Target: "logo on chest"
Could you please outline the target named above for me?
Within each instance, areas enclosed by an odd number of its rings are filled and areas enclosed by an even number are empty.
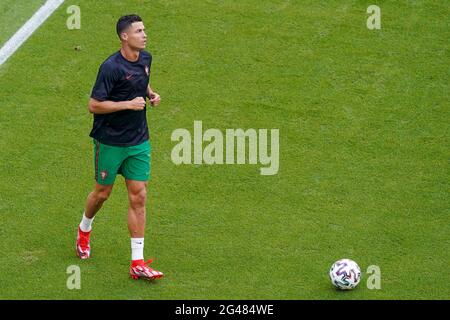
[[[129,81],[135,78],[135,76],[138,76],[139,74],[126,73],[125,78],[125,80]],[[145,67],[145,72],[148,77],[150,71],[148,66]]]

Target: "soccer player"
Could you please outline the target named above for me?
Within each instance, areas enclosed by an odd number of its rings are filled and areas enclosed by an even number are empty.
[[[111,55],[100,67],[89,103],[89,111],[94,114],[93,128],[90,134],[94,141],[95,188],[88,196],[83,216],[79,226],[76,247],[77,255],[82,259],[90,258],[90,236],[94,217],[111,194],[116,175],[120,174],[124,176],[128,193],[129,202],[128,215],[128,227],[131,238],[131,257],[130,276],[134,279],[142,278],[147,280],[151,280],[162,277],[162,273],[150,267],[151,260],[145,262],[143,254],[146,217],[147,182],[150,176],[150,170],[151,148],[146,116],[146,97],[154,107],[160,103],[160,96],[149,86],[152,55],[144,50],[147,43],[147,37],[142,19],[136,15],[128,15],[120,18],[117,23],[116,29],[121,42],[121,47],[119,51]]]

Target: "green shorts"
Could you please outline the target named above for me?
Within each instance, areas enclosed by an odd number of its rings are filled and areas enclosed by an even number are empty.
[[[110,185],[114,183],[117,174],[121,174],[126,179],[130,180],[145,181],[149,180],[150,176],[151,150],[151,146],[148,140],[136,146],[122,147],[106,145],[94,139],[94,150],[95,178],[96,182],[103,185]]]

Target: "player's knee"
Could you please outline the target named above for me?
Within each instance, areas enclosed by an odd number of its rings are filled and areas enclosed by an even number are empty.
[[[104,202],[109,198],[111,191],[112,190],[99,190],[94,193],[96,198],[97,202],[103,203]]]
[[[142,189],[136,192],[130,194],[130,201],[132,206],[135,207],[144,207],[146,202],[147,196],[147,192],[145,188]]]
[[[105,202],[109,197],[109,195],[105,193],[99,193],[97,196],[97,200],[100,202]]]

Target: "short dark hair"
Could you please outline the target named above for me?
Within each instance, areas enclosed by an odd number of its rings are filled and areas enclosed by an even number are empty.
[[[142,21],[141,17],[135,14],[130,14],[132,15],[126,15],[121,17],[118,21],[116,26],[116,30],[119,37],[120,39],[121,37],[121,33],[125,31],[127,29],[135,22],[142,22]]]

